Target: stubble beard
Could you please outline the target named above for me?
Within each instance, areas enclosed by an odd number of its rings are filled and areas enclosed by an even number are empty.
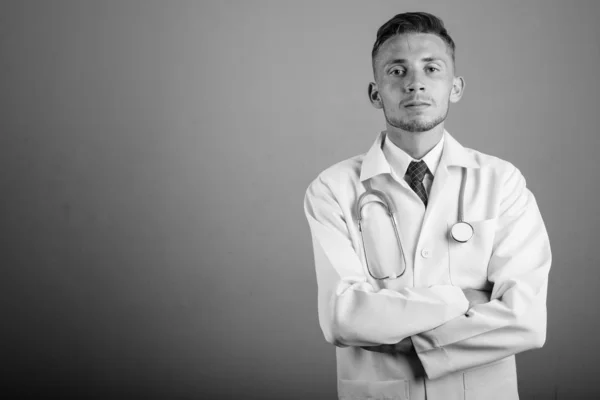
[[[444,122],[447,117],[449,108],[447,108],[444,114],[438,116],[431,120],[427,121],[412,119],[405,119],[397,118],[399,119],[390,118],[384,108],[384,113],[387,123],[392,126],[401,130],[414,133],[429,131],[437,126],[441,123]]]

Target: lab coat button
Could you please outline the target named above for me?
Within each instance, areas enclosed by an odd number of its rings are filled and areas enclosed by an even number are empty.
[[[431,250],[428,248],[423,248],[421,252],[422,257],[425,258],[430,258],[432,254]]]

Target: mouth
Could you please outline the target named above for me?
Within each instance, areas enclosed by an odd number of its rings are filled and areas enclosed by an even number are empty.
[[[423,109],[429,107],[431,104],[427,102],[421,101],[409,101],[404,104],[404,107],[410,109]]]

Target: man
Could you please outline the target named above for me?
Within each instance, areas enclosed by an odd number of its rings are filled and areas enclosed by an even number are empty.
[[[372,54],[374,81],[367,87],[371,104],[384,112],[386,127],[367,153],[345,160],[323,171],[308,187],[304,205],[312,236],[318,287],[319,323],[327,341],[336,346],[339,399],[462,399],[503,400],[518,399],[515,354],[544,345],[546,334],[546,296],[551,254],[548,236],[533,194],[526,187],[522,174],[510,163],[462,146],[443,128],[450,104],[459,102],[464,90],[464,78],[455,76],[454,61],[455,46],[441,20],[427,13],[399,13],[378,30]],[[397,237],[404,255],[395,247],[396,236],[375,211],[370,212],[376,228],[358,228],[363,211],[356,205],[361,195],[370,190],[383,192],[397,211]],[[468,223],[473,231],[472,237],[453,239],[452,227],[460,220]],[[386,275],[372,271],[378,265],[399,272]],[[381,255],[388,249],[391,256]]]

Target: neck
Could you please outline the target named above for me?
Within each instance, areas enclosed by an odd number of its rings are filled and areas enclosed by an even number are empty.
[[[420,160],[441,140],[444,131],[443,122],[431,130],[422,132],[408,132],[388,125],[388,129],[386,131],[387,138],[392,141],[392,143],[410,155],[413,159]]]

